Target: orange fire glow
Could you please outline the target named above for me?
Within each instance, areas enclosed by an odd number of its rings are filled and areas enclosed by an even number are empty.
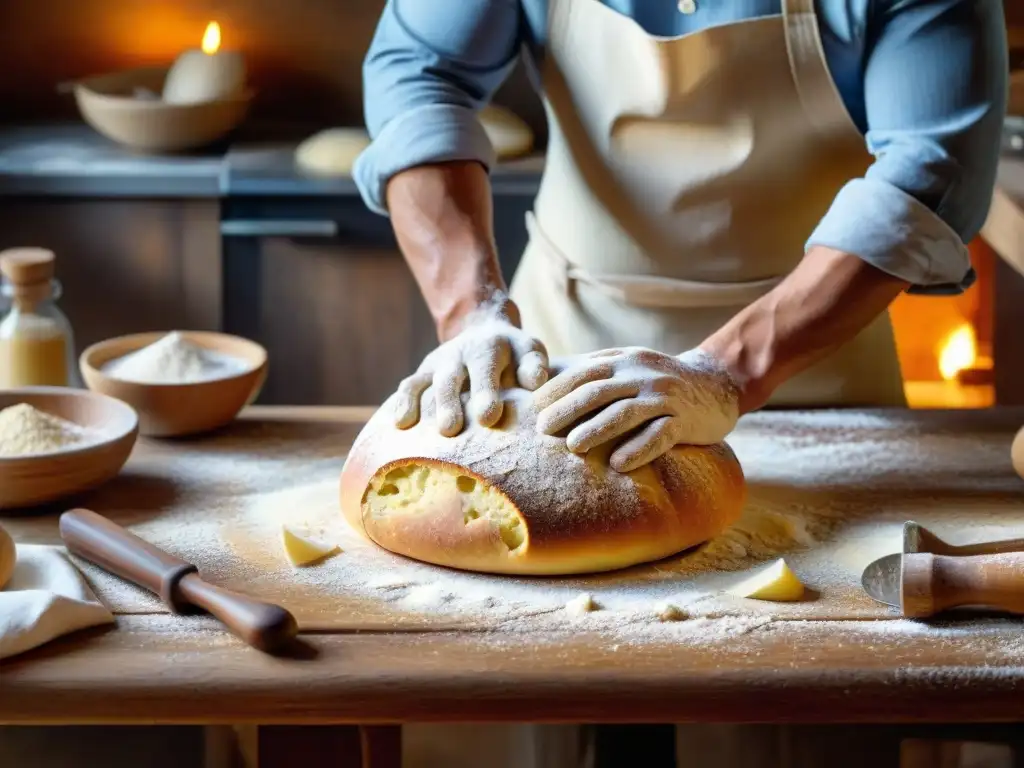
[[[219,23],[215,21],[211,21],[207,26],[204,33],[201,46],[204,53],[211,55],[216,53],[219,49],[221,45],[221,32]]]
[[[947,336],[940,347],[939,358],[939,367],[942,378],[948,382],[956,379],[957,373],[972,366],[977,361],[977,343],[974,329],[970,323],[963,323]]]

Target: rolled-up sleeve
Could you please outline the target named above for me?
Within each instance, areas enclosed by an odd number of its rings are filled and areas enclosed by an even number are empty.
[[[417,165],[459,160],[476,160],[488,167],[493,163],[493,148],[474,113],[487,102],[511,70],[519,51],[519,0],[388,0],[363,65],[365,121],[373,142],[355,162],[354,179],[366,203],[374,211],[386,214],[385,188],[391,176]]]
[[[807,246],[822,245],[853,253],[886,272],[911,283],[911,293],[960,293],[975,280],[966,245],[979,231],[986,218],[995,181],[1008,78],[1006,31],[1000,0],[874,0],[867,28],[878,30],[870,42],[864,70],[864,96],[867,146],[875,159],[863,178],[851,180],[840,192],[809,240]]]

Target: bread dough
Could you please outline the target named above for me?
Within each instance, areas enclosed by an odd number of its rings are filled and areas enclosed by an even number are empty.
[[[352,447],[341,476],[341,503],[346,519],[358,531],[386,549],[416,559],[450,567],[484,572],[551,575],[606,571],[664,558],[712,538],[738,518],[745,500],[745,484],[739,464],[728,446],[678,446],[652,464],[622,475],[607,467],[613,445],[602,446],[583,457],[568,452],[564,439],[537,433],[531,393],[520,389],[504,389],[505,413],[496,428],[484,428],[473,422],[456,438],[440,436],[433,419],[433,396],[427,391],[420,423],[408,430],[398,430],[393,423],[394,396],[372,417]]]
[[[738,584],[729,590],[730,594],[741,597],[776,602],[797,602],[803,598],[805,590],[804,586],[790,568],[784,559],[779,559],[771,565]]]
[[[193,104],[214,101],[240,95],[245,90],[245,62],[237,52],[220,52],[214,55],[208,55],[199,50],[189,50],[182,53],[175,61],[169,70],[164,83],[162,97],[165,102],[173,104]]]
[[[534,143],[534,134],[528,125],[519,116],[507,109],[496,105],[488,105],[479,112],[478,117],[499,159],[510,159],[531,153]]]
[[[9,580],[13,573],[16,561],[16,548],[12,538],[4,528],[0,526],[0,589],[3,589]]]
[[[365,128],[337,127],[320,131],[301,142],[295,151],[295,161],[300,168],[310,173],[329,176],[351,176],[354,164],[359,155],[369,146],[371,140]],[[508,159],[527,154],[533,149],[534,133],[523,120],[509,110],[490,105],[481,110],[478,117],[499,159]]]
[[[325,543],[300,534],[288,526],[282,526],[282,543],[287,557],[294,566],[304,566],[313,564],[340,550],[337,545]]]
[[[330,128],[322,131],[304,140],[295,150],[295,161],[302,169],[312,173],[325,175],[350,176],[356,159],[371,142],[366,130],[359,128]]]
[[[1016,435],[1012,444],[1011,451],[1011,457],[1012,465],[1017,473],[1024,479],[1024,427]]]

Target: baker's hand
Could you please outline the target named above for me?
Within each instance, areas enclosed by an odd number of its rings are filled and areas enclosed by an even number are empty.
[[[535,406],[540,409],[536,426],[540,432],[551,436],[572,427],[566,438],[568,448],[575,453],[583,453],[608,442],[621,440],[610,457],[610,464],[616,471],[627,472],[651,462],[678,444],[713,444],[721,441],[733,428],[738,418],[738,389],[724,369],[709,355],[700,350],[693,350],[676,357],[643,348],[634,347],[600,351],[578,358],[535,393]]]
[[[465,423],[461,397],[467,378],[471,395],[469,408],[473,416],[482,426],[494,426],[503,414],[503,402],[500,395],[502,375],[510,366],[514,367],[516,382],[525,389],[534,390],[546,382],[548,374],[548,358],[543,344],[518,327],[518,312],[512,304],[501,307],[484,307],[467,316],[462,331],[426,356],[416,373],[403,380],[399,386],[395,414],[395,425],[402,429],[410,428],[420,420],[421,399],[429,388],[435,400],[437,424],[441,434],[451,437],[461,433]]]

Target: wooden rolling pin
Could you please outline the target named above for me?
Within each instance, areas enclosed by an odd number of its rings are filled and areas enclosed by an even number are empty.
[[[1016,614],[1024,614],[1024,552],[987,555],[979,555],[958,557],[925,553],[904,555],[902,565],[902,608],[905,616],[923,618],[951,609],[966,606],[981,606]]]
[[[60,534],[70,552],[157,595],[174,613],[184,613],[191,607],[203,609],[218,619],[233,633],[250,645],[267,652],[277,651],[291,643],[297,634],[297,623],[292,614],[280,606],[256,600],[244,595],[207,583],[199,576],[197,567],[169,554],[136,536],[108,519],[86,509],[74,509],[62,514],[59,521]]]

